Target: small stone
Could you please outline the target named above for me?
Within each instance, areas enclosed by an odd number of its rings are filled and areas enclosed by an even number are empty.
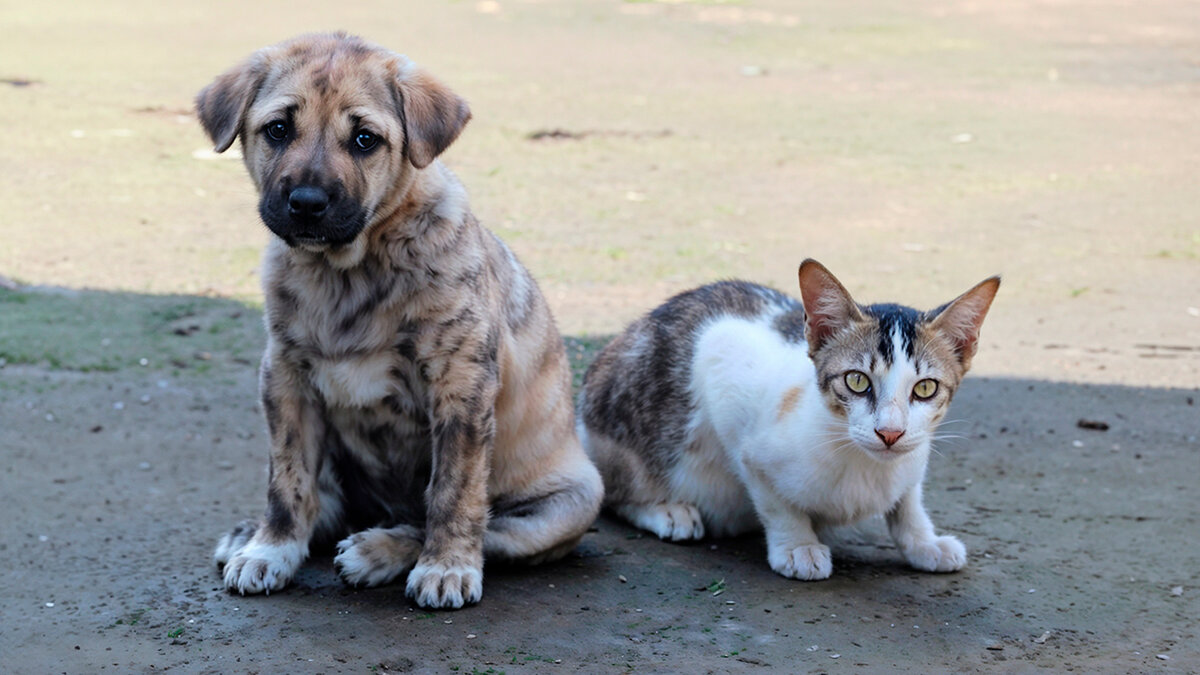
[[[116,410],[120,410],[124,409],[125,405],[123,401],[118,401],[113,403],[113,409]]]
[[[139,470],[146,471],[150,470],[153,466],[148,462],[141,462],[138,466]]]
[[[48,422],[52,422],[55,421],[55,417],[52,413],[47,413],[45,416],[45,420]]]
[[[1157,653],[1156,658],[1160,660],[1166,661],[1170,660],[1170,656],[1166,654],[1158,654]],[[52,606],[52,603],[48,603],[49,606]]]
[[[466,637],[466,639],[474,639],[478,636],[475,634],[467,634]]]
[[[142,395],[139,400],[143,404],[147,404],[151,401],[151,397],[148,395]]]
[[[144,358],[140,358],[138,362],[140,366],[148,366],[149,363],[148,359]]]
[[[56,605],[55,604],[54,602],[46,602],[44,606],[48,608],[52,608]]]
[[[44,542],[48,541],[49,537],[46,535],[39,535],[38,539],[39,539],[40,542]]]
[[[831,654],[829,655],[831,659],[838,659],[842,655],[834,653],[836,654]]]
[[[818,650],[819,646],[817,645],[813,645],[805,649],[808,652],[814,652]]]
[[[973,135],[969,133],[959,133],[951,138],[951,142],[958,144],[968,143],[973,141]]]
[[[1182,586],[1173,586],[1170,591],[1170,595],[1178,597],[1183,595],[1184,589]]]
[[[622,583],[627,583],[627,578],[623,575],[618,575],[618,580]]]
[[[1033,642],[1037,644],[1045,644],[1047,640],[1051,637],[1051,631],[1045,631],[1042,635],[1038,637],[1033,639]]]

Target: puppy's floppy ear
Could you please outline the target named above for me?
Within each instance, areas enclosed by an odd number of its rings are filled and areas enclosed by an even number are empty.
[[[405,154],[413,166],[419,169],[427,166],[454,141],[471,117],[471,112],[466,102],[443,84],[411,63],[404,63],[401,67],[397,79],[397,103],[405,134]]]
[[[214,152],[221,153],[228,149],[240,133],[244,133],[243,124],[247,112],[269,71],[269,52],[265,49],[257,52],[244,62],[219,76],[198,94],[196,100],[197,115],[214,144]]]
[[[844,287],[828,269],[813,259],[806,259],[799,268],[798,277],[805,314],[805,336],[809,346],[810,354],[814,353],[832,336],[855,321],[863,320],[863,316],[858,306]]]

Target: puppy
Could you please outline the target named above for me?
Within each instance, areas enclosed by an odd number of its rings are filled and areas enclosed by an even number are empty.
[[[268,339],[261,366],[260,394],[271,441],[266,513],[260,522],[245,521],[221,538],[214,554],[228,588],[245,594],[283,589],[314,546],[337,543],[336,567],[347,584],[375,586],[407,573],[407,593],[425,608],[457,608],[481,599],[484,558],[533,563],[562,557],[574,547],[597,515],[603,491],[599,474],[583,452],[574,430],[568,361],[550,310],[533,279],[508,247],[476,221],[459,180],[437,159],[471,118],[467,103],[402,56],[341,33],[303,36],[257,52],[199,92],[197,115],[220,153],[240,137],[246,166],[259,192],[259,215],[274,235],[265,253],[262,269]]]

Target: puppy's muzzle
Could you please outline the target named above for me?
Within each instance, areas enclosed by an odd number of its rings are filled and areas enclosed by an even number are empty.
[[[293,186],[284,185],[279,189],[264,193],[260,203],[260,214],[268,228],[291,246],[317,247],[340,246],[351,242],[364,227],[366,213],[356,201],[347,197],[340,187],[327,188],[311,182],[306,182]]]
[[[288,203],[289,213],[294,222],[298,224],[318,224],[326,213],[330,204],[330,196],[323,188],[312,186],[300,186],[291,191],[288,197]]]

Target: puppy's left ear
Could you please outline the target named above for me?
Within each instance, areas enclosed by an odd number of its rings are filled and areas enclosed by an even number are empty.
[[[454,141],[471,117],[471,112],[466,102],[442,83],[410,63],[403,67],[399,76],[397,90],[399,110],[405,133],[405,155],[415,168],[421,169],[426,167]]]
[[[221,153],[228,149],[239,134],[244,133],[243,124],[247,113],[265,79],[269,69],[269,58],[267,50],[260,50],[245,61],[221,75],[197,95],[196,108],[198,117],[214,144],[214,152]]]

